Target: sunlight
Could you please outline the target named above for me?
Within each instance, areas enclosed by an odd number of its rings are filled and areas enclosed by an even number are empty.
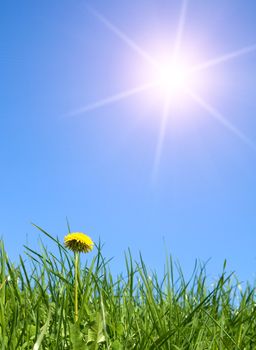
[[[162,150],[164,141],[167,124],[169,113],[170,106],[170,102],[169,98],[166,98],[163,105],[163,110],[162,117],[159,134],[157,142],[155,155],[154,160],[152,175],[152,182],[154,183],[157,177],[159,169],[160,159],[162,154]]]
[[[155,83],[148,83],[150,84],[146,84],[124,91],[118,93],[107,97],[97,101],[75,110],[65,115],[70,117],[73,116],[78,115],[86,112],[94,110],[119,101],[147,90],[155,86]]]
[[[136,52],[143,58],[150,63],[150,64],[155,65],[156,63],[152,57],[151,55],[150,55],[145,51],[132,39],[126,34],[123,32],[116,26],[100,13],[93,8],[87,4],[86,6],[89,11],[97,18],[110,30],[133,50]]]
[[[234,51],[228,53],[209,60],[202,63],[194,66],[192,69],[193,72],[199,71],[221,64],[239,57],[250,53],[256,51],[256,45],[254,44],[255,45],[246,46],[238,50]]]
[[[203,76],[202,71],[250,53],[256,51],[256,45],[254,44],[219,56],[202,62],[196,58],[189,55],[188,52],[182,52],[183,33],[185,28],[188,6],[188,0],[182,0],[175,39],[171,46],[168,45],[160,50],[153,51],[154,55],[146,51],[125,33],[100,13],[88,5],[85,7],[103,24],[143,59],[140,74],[144,78],[140,81],[148,81],[151,83],[138,84],[138,86],[102,99],[87,105],[68,114],[70,116],[79,114],[100,108],[153,88],[153,98],[161,98],[163,109],[159,134],[157,142],[154,163],[153,178],[156,178],[159,166],[168,120],[170,105],[171,104],[185,100],[189,97],[199,105],[207,112],[241,140],[255,150],[255,145],[237,128],[230,122],[219,112],[202,98],[194,91],[201,90],[202,83],[205,87],[206,79],[209,86],[209,74]]]
[[[158,69],[154,71],[154,75],[153,79],[160,90],[161,94],[165,97],[169,97],[170,98],[175,95],[176,97],[182,93],[187,89],[191,82],[192,75],[190,73],[189,66],[186,64],[178,57],[175,61],[172,57],[168,59],[164,59],[160,60],[158,65]]]
[[[186,19],[187,10],[188,6],[188,0],[183,0],[181,5],[181,9],[178,22],[178,26],[177,30],[175,43],[174,50],[174,58],[176,58],[180,51],[181,41],[182,43],[182,37],[185,25]]]
[[[235,126],[230,122],[218,111],[207,102],[200,96],[193,91],[187,91],[191,98],[196,102],[204,109],[214,118],[220,122],[225,128],[231,132],[240,139],[244,143],[255,151],[256,151],[256,145],[244,134]]]

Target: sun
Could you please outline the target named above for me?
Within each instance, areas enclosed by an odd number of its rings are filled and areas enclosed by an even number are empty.
[[[191,100],[197,104],[208,114],[255,151],[256,145],[234,125],[217,109],[208,102],[200,92],[208,92],[211,81],[211,73],[208,69],[238,58],[250,53],[256,52],[256,43],[251,44],[220,55],[216,57],[208,58],[207,53],[199,52],[189,43],[185,52],[186,44],[183,39],[183,34],[186,22],[186,17],[188,0],[180,0],[181,7],[177,29],[171,47],[170,46],[170,40],[165,44],[161,38],[155,43],[155,47],[150,44],[151,49],[146,50],[137,43],[129,36],[100,13],[91,7],[86,6],[90,12],[103,24],[134,52],[143,60],[139,68],[130,67],[129,72],[133,72],[130,76],[136,80],[136,84],[132,87],[118,92],[84,106],[67,114],[69,116],[73,116],[100,108],[136,95],[140,93],[145,97],[146,96],[153,100],[161,100],[160,124],[159,135],[156,148],[153,170],[153,178],[155,178],[158,170],[169,116],[171,110],[174,105],[178,107],[189,107],[191,103],[186,103]]]
[[[195,81],[193,81],[194,77],[191,73],[190,65],[186,62],[180,57],[175,58],[169,57],[163,58],[157,61],[156,69],[154,71],[152,75],[158,90],[163,97],[170,97],[174,96],[176,97],[184,94],[185,91],[190,88]]]
[[[158,82],[161,88],[165,93],[170,94],[176,93],[182,90],[187,86],[188,82],[188,72],[187,68],[183,65],[178,63],[179,62],[171,62],[170,64],[161,66],[161,68],[159,72],[159,78]]]

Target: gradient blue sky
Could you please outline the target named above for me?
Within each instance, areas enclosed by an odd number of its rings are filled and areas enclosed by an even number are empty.
[[[202,70],[203,82],[199,88],[200,97],[214,108],[215,117],[186,94],[170,108],[156,174],[152,180],[163,111],[163,102],[156,90],[144,91],[113,103],[80,113],[74,112],[93,103],[148,82],[151,67],[144,58],[103,23],[86,4],[105,17],[153,57],[164,48],[173,49],[182,5],[180,0],[100,1],[1,1],[0,22],[1,49],[0,58],[1,67],[0,110],[1,136],[0,140],[1,188],[0,204],[1,222],[0,231],[10,256],[14,259],[23,251],[22,245],[28,242],[36,247],[39,234],[29,223],[34,222],[55,236],[63,237],[67,230],[65,218],[69,218],[72,230],[86,232],[97,241],[99,237],[105,243],[105,256],[112,257],[117,270],[121,267],[123,253],[129,246],[135,256],[141,251],[146,261],[152,268],[161,269],[167,249],[183,266],[185,273],[191,271],[196,257],[204,261],[209,258],[208,271],[213,277],[220,272],[224,258],[228,258],[228,269],[236,271],[241,278],[251,280],[255,277],[256,247],[256,119],[256,45],[256,24],[255,20],[256,2],[240,0],[192,0],[188,3],[182,36],[181,48],[202,58],[199,63],[251,46],[248,52]],[[233,131],[215,118],[217,113],[224,117],[224,122],[234,125]]]

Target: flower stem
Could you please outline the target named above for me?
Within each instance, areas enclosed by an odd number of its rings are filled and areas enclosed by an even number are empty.
[[[77,252],[75,252],[75,291],[74,289],[75,295],[75,322],[77,322],[78,318],[78,269],[79,253]]]

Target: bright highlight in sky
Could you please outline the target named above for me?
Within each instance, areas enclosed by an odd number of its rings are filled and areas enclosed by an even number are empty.
[[[179,95],[185,91],[189,86],[191,82],[191,76],[188,65],[183,62],[180,58],[175,59],[171,58],[159,62],[159,66],[155,74],[155,78],[156,84],[160,89],[162,94],[167,97],[171,97],[173,95]]]
[[[153,174],[157,173],[164,140],[167,123],[170,110],[170,105],[185,98],[191,99],[195,102],[213,118],[220,123],[246,144],[256,151],[256,145],[224,116],[201,96],[200,89],[201,83],[205,83],[208,76],[202,73],[207,69],[256,51],[256,44],[249,45],[207,60],[200,62],[195,62],[187,53],[181,52],[181,48],[182,36],[185,24],[188,0],[181,0],[181,10],[178,23],[176,36],[172,48],[168,47],[165,49],[168,53],[157,58],[147,52],[132,39],[106,18],[95,10],[89,7],[88,10],[93,14],[111,31],[141,57],[143,65],[140,72],[146,81],[137,86],[117,93],[92,103],[72,112],[68,115],[75,115],[99,108],[145,91],[153,89],[162,99],[162,104],[161,123],[154,164]],[[146,72],[143,67],[148,67]],[[172,51],[171,56],[168,50]]]

